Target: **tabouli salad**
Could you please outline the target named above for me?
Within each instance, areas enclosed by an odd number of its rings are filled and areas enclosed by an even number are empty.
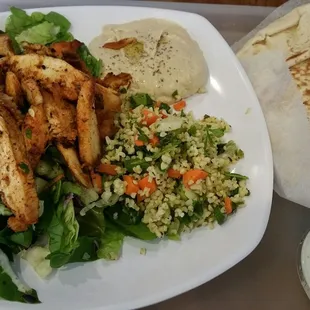
[[[224,120],[207,115],[196,121],[191,113],[185,112],[186,101],[179,98],[177,89],[171,96],[175,103],[171,105],[153,99],[148,94],[128,92],[133,77],[126,73],[101,75],[102,63],[92,55],[84,44],[75,39],[69,31],[70,22],[60,14],[53,12],[46,14],[35,12],[30,15],[18,8],[11,8],[11,14],[7,20],[5,33],[0,34],[0,66],[2,74],[0,89],[0,189],[1,195],[0,214],[0,297],[7,300],[31,303],[40,302],[35,290],[26,286],[15,274],[10,264],[18,255],[27,261],[41,277],[46,278],[55,269],[74,262],[88,262],[100,259],[115,260],[120,257],[124,238],[129,236],[144,240],[153,240],[158,238],[181,239],[181,234],[201,226],[213,227],[217,223],[221,225],[245,203],[245,197],[250,194],[246,184],[248,177],[232,172],[232,166],[245,156],[234,141],[225,141],[225,134],[232,129]],[[146,254],[145,249],[141,249],[141,254]]]
[[[214,222],[222,224],[228,215],[236,211],[238,206],[244,204],[244,197],[250,194],[245,184],[247,177],[229,172],[230,166],[245,156],[233,141],[223,142],[222,138],[226,132],[230,131],[230,126],[224,121],[207,115],[201,120],[195,120],[191,113],[184,113],[186,102],[182,100],[171,107],[164,103],[156,103],[146,94],[138,94],[129,98],[125,102],[117,124],[120,129],[112,140],[107,136],[104,155],[97,170],[103,174],[103,184],[104,192],[101,197],[103,204],[110,205],[104,211],[109,219],[116,222],[126,214],[129,224],[143,223],[157,237],[167,236],[172,239],[179,239],[182,231],[188,231],[196,227],[207,225],[213,227]]]

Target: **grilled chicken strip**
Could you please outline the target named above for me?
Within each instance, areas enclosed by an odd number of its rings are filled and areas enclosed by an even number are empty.
[[[108,137],[112,137],[117,131],[118,130],[114,123],[115,114],[114,112],[106,111],[103,109],[96,109],[96,113],[98,122],[98,126],[101,140],[104,140],[108,135]]]
[[[23,94],[22,90],[21,85],[17,77],[13,72],[9,71],[6,73],[5,82],[5,93],[13,98],[18,107],[22,107],[24,104]]]
[[[22,130],[29,162],[32,169],[36,169],[35,168],[39,162],[41,157],[44,153],[50,137],[49,134],[49,125],[45,113],[44,109],[43,104],[38,105],[32,105],[25,117],[23,126]]]
[[[15,119],[5,107],[0,106],[0,156],[1,160],[0,175],[0,188],[1,198],[4,204],[13,212],[14,216],[10,217],[8,221],[8,224],[11,229],[15,231],[25,231],[29,225],[36,223],[38,219],[39,203],[35,187],[33,173],[28,160],[22,134],[18,127]]]
[[[12,45],[12,41],[11,40],[7,34],[0,34],[0,56],[9,56],[14,55],[14,50]]]
[[[0,61],[0,67],[4,70],[10,69],[10,71],[14,72],[20,80],[33,79],[39,83],[44,88],[52,92],[54,91],[55,87],[59,89],[61,97],[70,100],[77,100],[81,85],[86,81],[90,79],[87,75],[78,70],[63,60],[56,58],[34,54],[28,54],[24,55],[18,55],[2,58]]]
[[[21,128],[22,124],[23,124],[24,116],[18,108],[18,107],[14,99],[6,94],[2,92],[0,92],[0,106],[2,106],[6,108],[11,114],[15,119],[19,128]]]
[[[97,164],[100,159],[101,151],[101,146],[97,120],[95,109],[95,83],[91,80],[84,83],[81,90],[78,100],[77,107],[77,127],[78,131],[79,151],[80,156],[82,163],[89,167],[93,167]]]
[[[84,173],[76,151],[73,147],[66,148],[58,142],[57,147],[58,149],[62,155],[68,166],[72,174],[75,178],[78,183],[87,188],[92,188],[92,183],[88,174]]]
[[[24,79],[26,80],[22,80],[21,85],[23,91],[26,97],[28,102],[32,105],[42,105],[43,103],[43,98],[39,87],[37,83],[34,79]]]
[[[108,88],[111,88],[116,91],[119,91],[121,87],[129,87],[132,81],[132,77],[130,74],[126,73],[121,73],[116,75],[111,72],[105,76],[103,80],[99,80],[98,83]]]
[[[55,92],[52,94],[46,91],[42,91],[43,98],[44,104],[43,104],[45,112],[49,125],[49,130],[51,138],[63,144],[68,145],[72,145],[75,141],[77,136],[76,117],[76,110],[74,106],[70,103],[64,100]]]

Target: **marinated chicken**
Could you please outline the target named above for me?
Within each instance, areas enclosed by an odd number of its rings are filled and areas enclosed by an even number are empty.
[[[81,164],[79,160],[78,155],[74,147],[65,148],[62,144],[58,143],[57,146],[58,149],[62,155],[68,166],[73,176],[75,177],[76,181],[87,188],[91,188],[92,186],[91,179],[90,181],[90,176],[83,171]]]
[[[23,100],[24,102],[23,95],[21,85],[17,77],[13,72],[9,71],[6,73],[5,82],[5,93],[13,98],[13,99],[18,106],[21,107],[23,106]]]
[[[79,41],[55,43],[48,47],[37,44],[23,44],[25,55],[14,55],[8,49],[2,53],[1,39],[5,40],[0,35],[0,55],[6,56],[0,59],[0,137],[0,196],[4,204],[12,211],[13,215],[8,220],[8,226],[15,231],[26,231],[30,225],[36,223],[38,219],[39,202],[36,190],[33,172],[49,145],[54,144],[61,154],[65,163],[78,183],[87,188],[94,188],[99,194],[102,190],[100,176],[93,172],[100,160],[102,147],[101,140],[108,136],[113,136],[117,129],[114,124],[114,119],[121,108],[121,103],[119,92],[121,87],[128,87],[131,82],[131,76],[124,73],[117,75],[109,75],[103,80],[93,78],[78,54],[78,48],[82,45]]]
[[[29,110],[25,117],[22,131],[23,133],[26,149],[31,168],[35,169],[41,157],[44,153],[50,137],[49,134],[49,124],[46,117],[44,108],[42,103],[39,105],[33,105]]]
[[[90,167],[94,167],[100,159],[101,151],[100,137],[98,128],[98,124],[95,109],[95,83],[91,80],[84,83],[81,90],[78,100],[77,107],[77,127],[78,131],[79,151],[80,156],[81,160],[86,166]]]
[[[43,103],[43,98],[39,87],[37,83],[34,79],[24,79],[26,80],[22,80],[21,85],[23,91],[29,104],[34,105],[42,105]]]
[[[20,80],[31,78],[35,80],[43,87],[52,92],[56,86],[59,88],[60,94],[63,98],[70,100],[77,100],[79,92],[83,83],[89,79],[89,77],[63,60],[56,58],[34,54],[27,54],[25,55],[16,55],[9,57],[2,58],[0,61],[0,68],[4,69],[8,68],[17,75]]]
[[[43,98],[44,104],[43,104],[46,115],[49,125],[49,131],[51,138],[62,143],[66,145],[72,145],[75,141],[77,136],[76,115],[76,110],[74,106],[68,102],[62,99],[56,91],[52,94],[46,91],[42,91]]]
[[[98,83],[108,88],[111,88],[115,90],[115,91],[119,91],[121,87],[126,87],[127,89],[130,85],[132,80],[132,76],[130,74],[126,73],[122,73],[115,75],[111,72],[107,74],[102,81],[98,81]]]
[[[9,56],[14,55],[14,51],[11,40],[7,34],[0,34],[0,56]]]
[[[2,106],[0,106],[0,156],[1,160],[0,179],[0,188],[1,198],[4,204],[11,210],[14,215],[8,219],[8,224],[13,231],[21,231],[26,230],[29,225],[36,223],[38,219],[39,201],[37,196],[33,174],[30,164],[28,160],[22,134],[18,127],[14,117]]]

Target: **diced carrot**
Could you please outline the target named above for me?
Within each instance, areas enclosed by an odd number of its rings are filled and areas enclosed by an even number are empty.
[[[178,102],[173,105],[173,107],[176,111],[180,111],[186,107],[186,102],[183,100],[182,100]]]
[[[225,206],[226,214],[228,214],[232,213],[232,202],[230,198],[231,197],[225,197]]]
[[[171,168],[167,171],[169,177],[177,179],[181,178],[182,175],[181,174],[179,171]]]
[[[92,170],[91,169],[90,174],[92,182],[92,184],[97,193],[102,193],[103,188],[102,187],[102,176],[100,174],[96,173]]]
[[[155,106],[157,108],[159,108],[161,104],[161,102],[160,101],[156,101]]]
[[[144,145],[144,143],[141,139],[140,141],[136,136],[135,138],[135,145],[139,147]]]
[[[156,191],[157,187],[155,180],[153,178],[150,183],[149,180],[149,176],[145,176],[147,177],[142,178],[138,183],[140,189],[143,190],[147,188],[149,189],[149,195],[150,195]]]
[[[118,166],[117,165],[109,164],[105,164],[101,163],[97,168],[97,170],[98,172],[110,175],[114,175],[113,176],[118,174],[117,171]]]
[[[159,142],[159,138],[155,135],[153,135],[152,138],[149,139],[149,141],[151,144],[151,145],[155,147]]]
[[[145,196],[138,193],[137,196],[137,201],[139,202],[143,201],[146,197]]]
[[[208,173],[202,170],[198,169],[192,169],[183,174],[183,182],[186,187],[188,187],[195,183],[199,180],[201,179],[205,179],[208,175]]]
[[[129,195],[136,193],[135,194],[139,191],[139,187],[138,185],[134,183],[134,181],[133,177],[128,175],[124,175],[123,178],[123,179],[126,183],[126,188],[125,192],[128,196]]]
[[[143,116],[144,114],[143,122],[146,122],[147,126],[149,126],[156,122],[159,117],[158,115],[157,115],[153,112],[147,109],[143,109],[145,110],[142,110]]]

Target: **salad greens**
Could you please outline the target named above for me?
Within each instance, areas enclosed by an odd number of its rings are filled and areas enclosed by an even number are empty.
[[[40,303],[36,291],[27,287],[20,282],[8,262],[14,260],[14,254],[22,253],[22,257],[28,261],[40,276],[45,277],[51,272],[53,268],[58,268],[68,263],[91,261],[101,258],[116,259],[119,255],[120,249],[124,235],[117,227],[109,228],[107,237],[104,235],[105,229],[105,218],[102,208],[86,207],[101,197],[93,190],[88,190],[72,182],[72,177],[68,170],[62,157],[54,146],[49,146],[36,168],[35,173],[36,177],[35,182],[40,201],[40,221],[24,232],[14,232],[6,226],[7,218],[13,214],[0,200],[0,297],[9,300],[30,303]],[[5,32],[10,38],[16,54],[23,53],[22,43],[24,42],[49,46],[54,43],[75,40],[70,31],[71,23],[67,18],[56,12],[50,12],[46,14],[39,12],[34,12],[30,14],[23,10],[15,7],[10,7],[11,15],[6,19]],[[91,75],[97,77],[101,75],[102,62],[93,57],[87,47],[83,43],[77,50],[78,55],[85,64]],[[21,161],[20,167],[26,174],[30,172],[29,167]],[[90,208],[85,217],[81,216],[78,211],[84,208]],[[25,133],[27,140],[32,138],[32,129],[27,129]],[[55,178],[59,178],[58,182],[54,183]],[[48,244],[41,241],[48,239]]]
[[[151,97],[147,94],[143,93],[137,93],[129,98],[130,102],[131,108],[134,108],[133,109],[140,105],[142,105],[148,107],[152,107],[154,103],[154,102]]]
[[[105,233],[103,234],[101,239],[99,248],[97,252],[98,257],[101,258],[109,260],[117,260],[120,256],[121,251],[123,244],[123,242],[125,235],[120,231],[113,226],[112,225],[108,225],[105,230]]]
[[[83,46],[79,47],[78,52],[79,55],[86,65],[91,74],[96,77],[99,77],[101,73],[102,67],[102,61],[101,59],[97,59],[93,56],[91,54],[89,50],[86,45],[81,45]]]
[[[17,301],[27,303],[40,303],[37,294],[35,290],[30,288],[21,282],[21,281],[15,274],[11,266],[7,257],[4,252],[0,249],[0,297],[7,300],[13,301]]]
[[[10,37],[13,42],[14,49],[18,54],[21,50],[20,44],[24,41],[30,43],[37,43],[45,45],[55,42],[74,40],[72,34],[68,31],[71,25],[71,23],[63,16],[56,12],[52,12],[45,14],[38,12],[34,12],[29,16],[24,10],[14,7],[10,7],[11,15],[7,19],[5,27],[5,31]]]
[[[12,41],[15,52],[18,54],[22,52],[22,43],[24,42],[36,44],[48,45],[54,43],[65,41],[73,41],[74,37],[69,30],[71,26],[70,21],[62,15],[56,12],[49,12],[47,15],[40,12],[34,12],[29,15],[23,10],[15,7],[10,7],[11,15],[6,19],[5,32],[8,34]],[[78,54],[85,64],[91,74],[96,77],[100,77],[102,66],[102,61],[95,58],[90,52],[85,44],[82,44],[78,49]]]
[[[77,241],[79,229],[79,225],[75,217],[74,211],[73,198],[73,194],[69,194],[67,197],[65,196],[61,199],[54,214],[49,227],[48,227],[47,231],[49,239],[49,247],[50,253],[49,257],[52,268],[58,268],[62,266],[67,263],[71,255],[76,247],[78,247],[78,243]]]

